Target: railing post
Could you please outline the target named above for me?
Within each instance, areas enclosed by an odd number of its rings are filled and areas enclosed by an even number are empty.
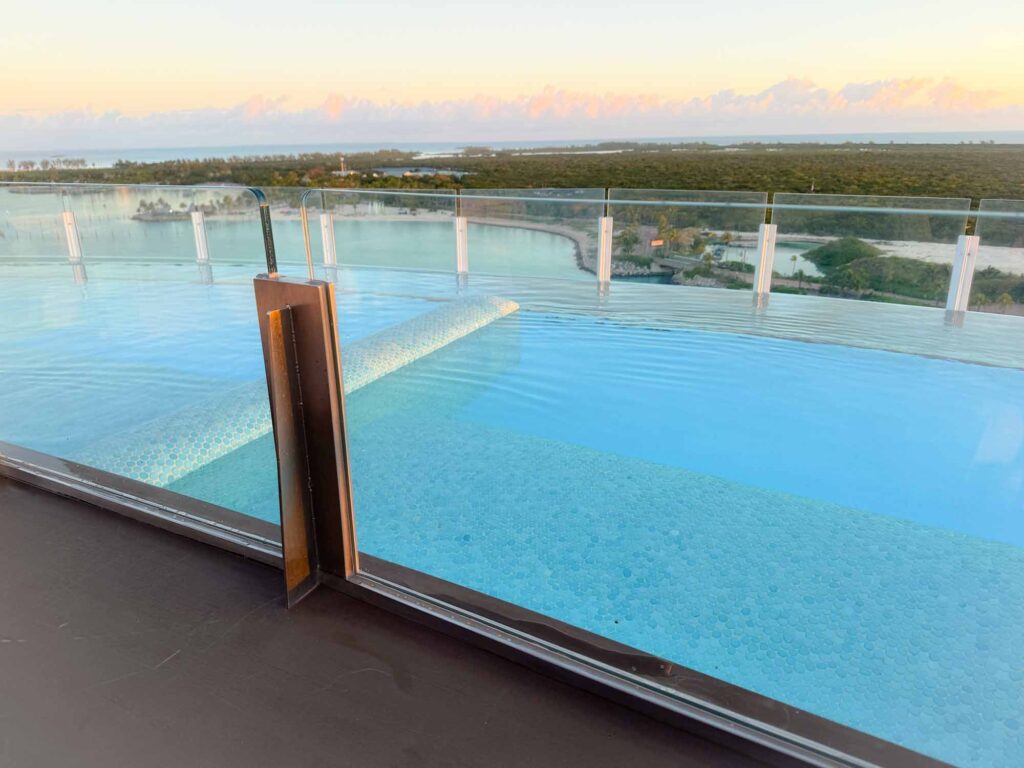
[[[977,235],[961,235],[958,239],[956,254],[952,268],[946,303],[947,317],[952,320],[962,319],[969,307],[971,290],[980,240]]]
[[[605,187],[602,215],[599,219],[599,230],[598,253],[596,269],[598,280],[599,293],[606,295],[609,290],[611,279],[612,254],[614,231],[614,221],[610,211],[610,189]]]
[[[85,284],[87,280],[87,275],[84,263],[80,234],[77,225],[77,221],[73,211],[64,211],[62,215],[69,258],[69,262],[72,266],[75,284]]]
[[[302,230],[305,256],[306,259],[308,278],[311,281],[315,279],[315,272],[312,255],[309,227],[308,211],[305,204],[305,200],[303,200],[300,206],[300,222]]]
[[[609,216],[606,208],[606,215],[599,218],[599,235],[598,250],[597,273],[599,286],[608,287],[611,281],[612,251],[614,224],[613,217]]]
[[[456,190],[455,205],[455,227],[456,249],[456,273],[463,281],[468,275],[468,221],[463,212],[461,192]]]
[[[63,217],[69,260],[72,263],[80,263],[83,259],[80,235],[77,226],[76,218],[74,213],[70,211],[64,211]]]
[[[337,267],[337,257],[333,214],[329,212],[324,212],[320,214],[320,222],[322,242],[323,262],[326,267]]]
[[[212,269],[210,264],[204,214],[203,210],[193,210],[190,215],[192,223],[196,250],[196,259],[200,274],[200,278],[203,283],[212,283]]]
[[[278,274],[276,251],[273,234],[272,221],[269,203],[264,192],[260,188],[250,187],[249,190],[257,200],[260,220],[264,243],[265,258],[269,275],[273,276]]]
[[[762,223],[759,228],[758,251],[757,261],[755,268],[753,288],[754,304],[761,309],[767,305],[770,294],[774,262],[777,228],[776,224],[766,224]]]
[[[460,215],[455,218],[456,238],[456,261],[457,273],[461,275],[465,275],[469,273],[468,262],[468,225],[466,217]]]
[[[205,216],[202,210],[195,210],[190,213],[192,223],[196,248],[196,255],[197,263],[202,264],[209,262],[209,258],[208,245],[205,224]]]

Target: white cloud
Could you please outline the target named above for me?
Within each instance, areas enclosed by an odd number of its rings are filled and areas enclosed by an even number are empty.
[[[548,87],[535,94],[508,99],[480,95],[469,99],[410,102],[375,101],[330,93],[317,108],[291,109],[284,97],[255,96],[230,108],[171,111],[132,116],[114,112],[70,111],[46,115],[0,114],[0,149],[33,150],[339,142],[493,141],[517,139],[623,138],[680,136],[981,130],[1012,130],[1024,125],[1024,105],[1011,103],[994,92],[974,91],[950,80],[897,79],[847,85],[832,91],[810,81],[790,78],[757,93],[741,94],[728,90],[689,100],[664,99],[653,95],[625,95],[576,92]]]

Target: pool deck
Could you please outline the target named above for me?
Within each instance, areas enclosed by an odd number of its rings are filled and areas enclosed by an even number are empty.
[[[365,766],[554,765],[743,766],[761,763],[336,592],[321,589],[291,612],[285,610],[281,574],[278,570],[93,507],[0,477],[0,765],[292,766],[338,764]]]

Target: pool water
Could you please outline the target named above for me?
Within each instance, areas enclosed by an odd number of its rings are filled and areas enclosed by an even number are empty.
[[[253,294],[251,267],[219,268],[215,284],[201,285],[195,265],[155,264],[145,265],[93,264],[88,285],[75,285],[69,278],[67,265],[11,266],[0,284],[0,364],[4,385],[0,398],[0,440],[71,459],[83,459],[97,440],[121,433],[213,398],[239,385],[264,379],[264,368]],[[345,300],[345,322],[340,330],[343,343],[348,343],[431,310],[437,302],[413,297],[349,293]]]
[[[586,313],[522,309],[356,392],[346,401],[358,534],[361,550],[516,603],[940,758],[964,765],[1018,765],[1024,757],[1024,523],[1024,371],[848,346],[682,328],[652,329]],[[272,441],[267,438],[179,482],[179,491],[202,491],[241,469],[248,508],[273,520]]]
[[[1024,761],[1024,353],[1013,318],[972,318],[964,329],[949,329],[929,310],[794,296],[776,296],[767,314],[757,315],[737,292],[650,285],[616,285],[608,298],[570,281],[473,280],[460,294],[451,276],[365,268],[337,275],[342,346],[411,320],[460,295],[497,295],[517,301],[522,308],[364,387],[346,399],[354,497],[361,550],[547,614],[952,763],[1014,767]],[[62,266],[17,267],[19,281],[0,281],[1,439],[74,459],[99,439],[172,414],[263,376],[249,268],[220,268],[213,286],[197,282],[194,265],[100,265],[92,267],[88,286],[74,286]],[[268,433],[172,482],[170,488],[274,522],[278,516],[273,441]]]

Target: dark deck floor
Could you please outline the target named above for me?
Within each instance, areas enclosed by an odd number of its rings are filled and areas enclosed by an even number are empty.
[[[344,595],[322,588],[290,613],[284,608],[281,572],[104,511],[0,478],[0,766],[246,766],[555,766],[746,766],[749,759]]]

